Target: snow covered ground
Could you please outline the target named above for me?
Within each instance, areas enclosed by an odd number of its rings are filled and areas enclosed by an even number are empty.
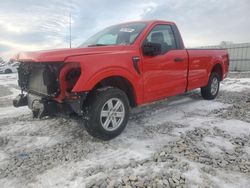
[[[213,101],[206,101],[201,98],[198,90],[148,105],[139,107],[132,110],[130,120],[126,129],[120,136],[110,141],[100,141],[89,136],[85,130],[80,119],[69,119],[61,117],[40,120],[32,119],[31,113],[26,107],[18,108],[12,107],[12,98],[18,94],[17,79],[17,74],[0,75],[0,187],[120,187],[124,186],[131,187],[249,187],[250,183],[250,73],[232,73],[221,85],[221,91],[217,99]]]

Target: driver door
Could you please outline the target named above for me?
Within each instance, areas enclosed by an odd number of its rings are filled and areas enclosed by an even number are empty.
[[[144,101],[149,102],[185,92],[187,84],[188,55],[185,49],[178,49],[177,47],[175,37],[171,25],[165,24],[155,25],[153,28],[148,34],[143,43],[156,43],[160,44],[161,48],[161,53],[155,56],[151,56],[143,54],[142,56],[143,68],[144,94]]]

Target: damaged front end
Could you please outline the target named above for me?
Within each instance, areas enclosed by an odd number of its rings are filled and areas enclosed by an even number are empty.
[[[82,116],[82,106],[87,94],[88,93],[75,93],[71,92],[81,73],[80,67],[78,63],[67,63],[67,64],[56,62],[58,63],[43,63],[25,62],[21,62],[18,71],[18,84],[21,89],[22,93],[13,100],[13,104],[15,107],[26,106],[26,105],[32,110],[34,118],[35,117],[41,118],[45,116],[52,116],[58,114],[68,114],[75,113]]]

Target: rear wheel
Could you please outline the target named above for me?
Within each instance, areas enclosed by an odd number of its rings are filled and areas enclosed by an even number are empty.
[[[103,140],[109,140],[119,135],[123,131],[126,126],[128,120],[129,112],[129,104],[128,99],[126,95],[122,90],[115,88],[107,87],[109,88],[104,88],[94,91],[88,98],[86,103],[83,108],[86,131],[93,136]]]
[[[220,82],[220,78],[218,74],[214,72],[212,72],[209,79],[208,84],[207,86],[201,88],[201,94],[204,99],[211,100],[215,98],[216,98],[217,95],[219,91]]]

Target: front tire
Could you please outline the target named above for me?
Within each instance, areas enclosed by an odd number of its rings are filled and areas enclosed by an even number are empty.
[[[5,75],[6,74],[12,73],[12,70],[10,69],[6,69],[5,71]]]
[[[209,79],[208,84],[207,86],[201,88],[201,94],[203,98],[207,100],[211,100],[215,99],[218,94],[220,85],[220,78],[218,74],[214,72],[212,72]]]
[[[86,104],[84,104],[83,110],[85,123],[85,127],[89,134],[100,139],[105,140],[109,140],[121,134],[121,133],[125,128],[128,121],[129,111],[129,104],[127,96],[122,90],[116,88],[109,87],[103,88],[97,90],[90,94],[90,95],[87,99]]]

